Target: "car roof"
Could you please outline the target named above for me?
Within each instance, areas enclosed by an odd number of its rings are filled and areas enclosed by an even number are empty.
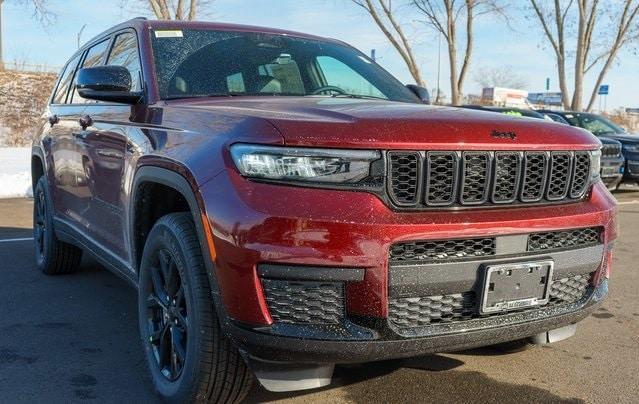
[[[320,41],[344,44],[344,42],[336,39],[324,37],[293,31],[257,26],[216,22],[192,21],[170,20],[149,20],[143,17],[137,17],[116,25],[100,33],[84,44],[81,48],[82,50],[103,38],[115,32],[128,28],[132,28],[139,31],[163,29],[170,30],[190,29],[201,30],[213,30],[243,32],[262,33],[287,36]]]

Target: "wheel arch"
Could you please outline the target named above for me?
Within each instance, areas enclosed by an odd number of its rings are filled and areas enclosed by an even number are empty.
[[[32,188],[34,191],[38,180],[40,177],[46,175],[45,159],[43,151],[38,147],[32,147],[31,162],[31,166]]]
[[[198,235],[199,243],[207,265],[207,271],[212,272],[211,257],[211,249],[209,245],[209,228],[205,229],[205,223],[206,217],[203,204],[193,180],[189,181],[184,175],[173,170],[156,166],[142,166],[137,170],[133,182],[129,207],[129,221],[128,228],[130,248],[135,272],[139,274],[139,266],[146,235],[140,233],[140,217],[142,213],[140,205],[147,186],[157,186],[170,189],[182,197],[192,216]],[[139,238],[144,235],[144,239]]]

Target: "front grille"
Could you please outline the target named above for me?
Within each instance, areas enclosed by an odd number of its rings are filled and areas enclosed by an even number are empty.
[[[585,193],[589,184],[590,162],[589,152],[555,151],[504,152],[472,151],[465,152],[455,151],[404,152],[394,151],[388,153],[388,191],[394,204],[400,207],[423,208],[453,206],[473,206],[491,204],[538,203],[547,203],[579,200]]]
[[[607,158],[617,158],[621,156],[622,152],[621,146],[620,145],[608,144],[604,144],[601,149],[602,157]]]
[[[391,325],[397,328],[416,328],[436,324],[466,321],[479,318],[509,315],[508,314],[513,312],[479,315],[480,298],[473,292],[462,293],[438,296],[399,298],[390,298],[389,303],[389,313],[388,320]],[[543,310],[548,308],[575,303],[587,297],[589,292],[588,287],[591,275],[578,275],[556,280],[551,283],[549,301],[545,306],[528,308],[519,311]]]
[[[338,324],[344,316],[344,297],[343,284],[338,282],[324,282],[290,281],[266,279],[261,280],[270,314],[274,321],[278,323],[313,324]]]
[[[556,250],[572,248],[583,248],[601,243],[601,235],[602,229],[597,227],[590,228],[574,229],[562,231],[531,233],[528,237],[528,245],[527,250],[530,252]]]
[[[390,259],[391,263],[401,263],[413,261],[427,262],[444,261],[495,255],[496,251],[496,242],[495,238],[476,238],[474,239],[444,240],[428,241],[415,241],[398,243],[391,246],[390,253]]]

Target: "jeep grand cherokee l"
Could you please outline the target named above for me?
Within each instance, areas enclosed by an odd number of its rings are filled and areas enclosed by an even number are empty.
[[[545,122],[425,104],[425,90],[412,86],[407,88],[363,54],[340,41],[273,29],[210,23],[131,20],[102,33],[78,50],[65,66],[51,96],[40,133],[33,145],[34,226],[37,266],[48,275],[76,270],[84,250],[138,289],[140,335],[155,388],[166,401],[241,401],[254,379],[273,392],[327,386],[335,364],[397,358],[487,345],[528,338],[544,344],[571,336],[577,323],[591,313],[607,294],[612,245],[616,237],[615,202],[599,178],[600,141],[584,130]]]

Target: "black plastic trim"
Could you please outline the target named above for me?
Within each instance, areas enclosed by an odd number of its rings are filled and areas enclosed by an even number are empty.
[[[260,264],[258,267],[258,273],[261,278],[292,280],[317,281],[335,282],[360,281],[364,281],[365,270],[362,268],[346,268],[330,267],[304,266],[265,264]]]

